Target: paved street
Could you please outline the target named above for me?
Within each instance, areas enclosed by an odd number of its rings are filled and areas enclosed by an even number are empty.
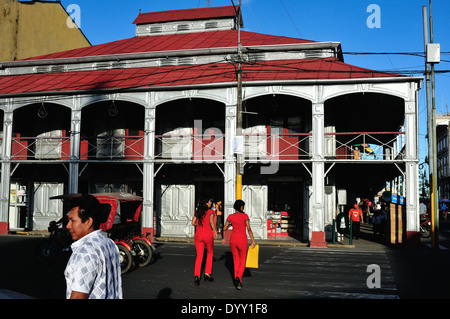
[[[382,250],[374,251],[363,251],[343,249],[313,249],[305,247],[283,247],[261,246],[260,250],[261,258],[260,269],[247,269],[243,279],[243,291],[237,291],[232,284],[232,258],[227,245],[215,245],[215,261],[213,265],[213,274],[216,280],[212,283],[201,283],[200,287],[193,287],[193,268],[195,256],[194,246],[190,244],[179,244],[169,243],[157,247],[161,258],[151,266],[124,275],[124,293],[126,297],[137,298],[172,298],[177,299],[212,298],[275,299],[310,298],[397,298],[397,291],[386,253]],[[374,264],[380,266],[381,289],[368,289],[366,281],[369,275],[367,267]],[[175,271],[163,271],[169,269]]]
[[[353,248],[335,248],[315,249],[292,244],[268,245],[261,242],[260,251],[260,267],[256,269],[247,269],[243,279],[243,291],[236,290],[232,282],[232,257],[228,245],[215,244],[213,271],[215,281],[211,283],[202,281],[200,287],[195,287],[193,283],[193,271],[195,256],[195,248],[192,242],[157,242],[155,258],[149,266],[131,271],[123,276],[124,299],[175,299],[179,300],[232,299],[252,300],[325,298],[330,299],[383,299],[450,298],[450,279],[448,268],[450,264],[450,249],[432,250],[425,245],[417,249],[407,249],[387,246],[373,242],[367,238],[356,241]],[[0,265],[0,298],[20,299],[29,297],[40,299],[65,299],[65,285],[63,273],[67,257],[62,256],[58,262],[48,265],[41,264],[34,257],[34,247],[40,238],[36,236],[7,235],[0,237],[0,249],[3,261]],[[443,226],[441,239],[443,249],[448,244],[445,227]]]

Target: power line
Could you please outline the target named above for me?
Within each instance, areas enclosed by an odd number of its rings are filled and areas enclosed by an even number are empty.
[[[285,5],[283,0],[280,0],[290,20],[300,37],[302,38],[302,37],[297,27]]]
[[[427,54],[423,52],[352,52],[348,51],[350,52],[342,52],[342,54],[347,55],[401,55],[414,56],[424,58]],[[440,52],[441,55],[449,55],[450,53],[450,52]],[[442,60],[440,61],[444,61],[446,60]]]

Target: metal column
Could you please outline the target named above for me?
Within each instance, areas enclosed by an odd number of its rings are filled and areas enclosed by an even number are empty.
[[[79,184],[79,170],[80,150],[80,146],[81,140],[80,136],[81,128],[81,110],[77,109],[73,110],[72,109],[71,118],[70,146],[70,156],[69,179],[69,193],[77,193]],[[75,101],[75,104],[79,104],[79,103]]]
[[[407,224],[406,226],[407,236],[420,236],[419,229],[419,183],[418,160],[418,151],[417,147],[418,143],[417,110],[416,101],[405,101],[405,126],[406,152],[405,157],[406,162],[405,173],[406,187],[405,191],[406,205],[406,216]]]
[[[324,135],[325,131],[324,110],[324,103],[312,103],[312,138],[313,142],[312,161],[312,187],[313,191],[312,198],[312,212],[311,212],[313,220],[312,224],[311,247],[326,247],[324,222],[325,194],[325,188],[324,179],[325,173],[324,169],[325,165],[324,158]]]
[[[155,133],[155,118],[156,108],[152,105],[145,108],[145,119],[144,128],[145,132],[144,143],[144,152],[143,175],[143,196],[144,198],[142,212],[142,231],[145,236],[148,232],[152,237],[155,231],[153,211],[154,209],[154,173]]]
[[[3,137],[2,154],[1,163],[1,174],[0,197],[0,234],[4,234],[8,232],[9,228],[9,209],[10,191],[11,169],[12,136],[13,116],[13,112],[4,112]]]

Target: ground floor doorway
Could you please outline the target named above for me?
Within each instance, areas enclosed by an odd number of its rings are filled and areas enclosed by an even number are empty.
[[[267,216],[268,238],[271,239],[279,238],[283,236],[288,236],[301,239],[303,235],[304,204],[303,201],[303,192],[304,186],[302,181],[287,181],[279,180],[277,181],[270,181],[268,184],[268,212]]]

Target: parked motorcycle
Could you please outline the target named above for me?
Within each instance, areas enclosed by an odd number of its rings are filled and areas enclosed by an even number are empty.
[[[50,234],[48,238],[44,238],[39,241],[36,247],[36,256],[39,261],[45,263],[50,263],[56,260],[57,257],[64,254],[70,254],[71,252],[70,246],[73,241],[71,236],[69,232],[66,227],[68,220],[66,215],[58,221],[51,221],[49,224],[48,230]]]
[[[429,238],[431,235],[431,222],[430,218],[426,217],[425,219],[421,219],[420,225],[420,229],[421,237],[424,238]]]
[[[116,239],[114,241],[119,249],[122,275],[127,272],[136,266],[140,268],[147,266],[151,262],[153,254],[154,249],[151,242],[147,238],[143,236],[128,236],[120,240]]]
[[[100,224],[100,228],[109,238],[115,242],[119,250],[122,275],[135,267],[145,267],[151,262],[154,248],[150,240],[145,236],[141,234],[141,230],[139,218],[142,210],[143,198],[135,195],[124,193],[92,193],[99,201],[104,213],[105,221]],[[49,199],[60,199],[64,201],[68,201],[74,198],[81,196],[81,194],[66,194],[52,197]]]

